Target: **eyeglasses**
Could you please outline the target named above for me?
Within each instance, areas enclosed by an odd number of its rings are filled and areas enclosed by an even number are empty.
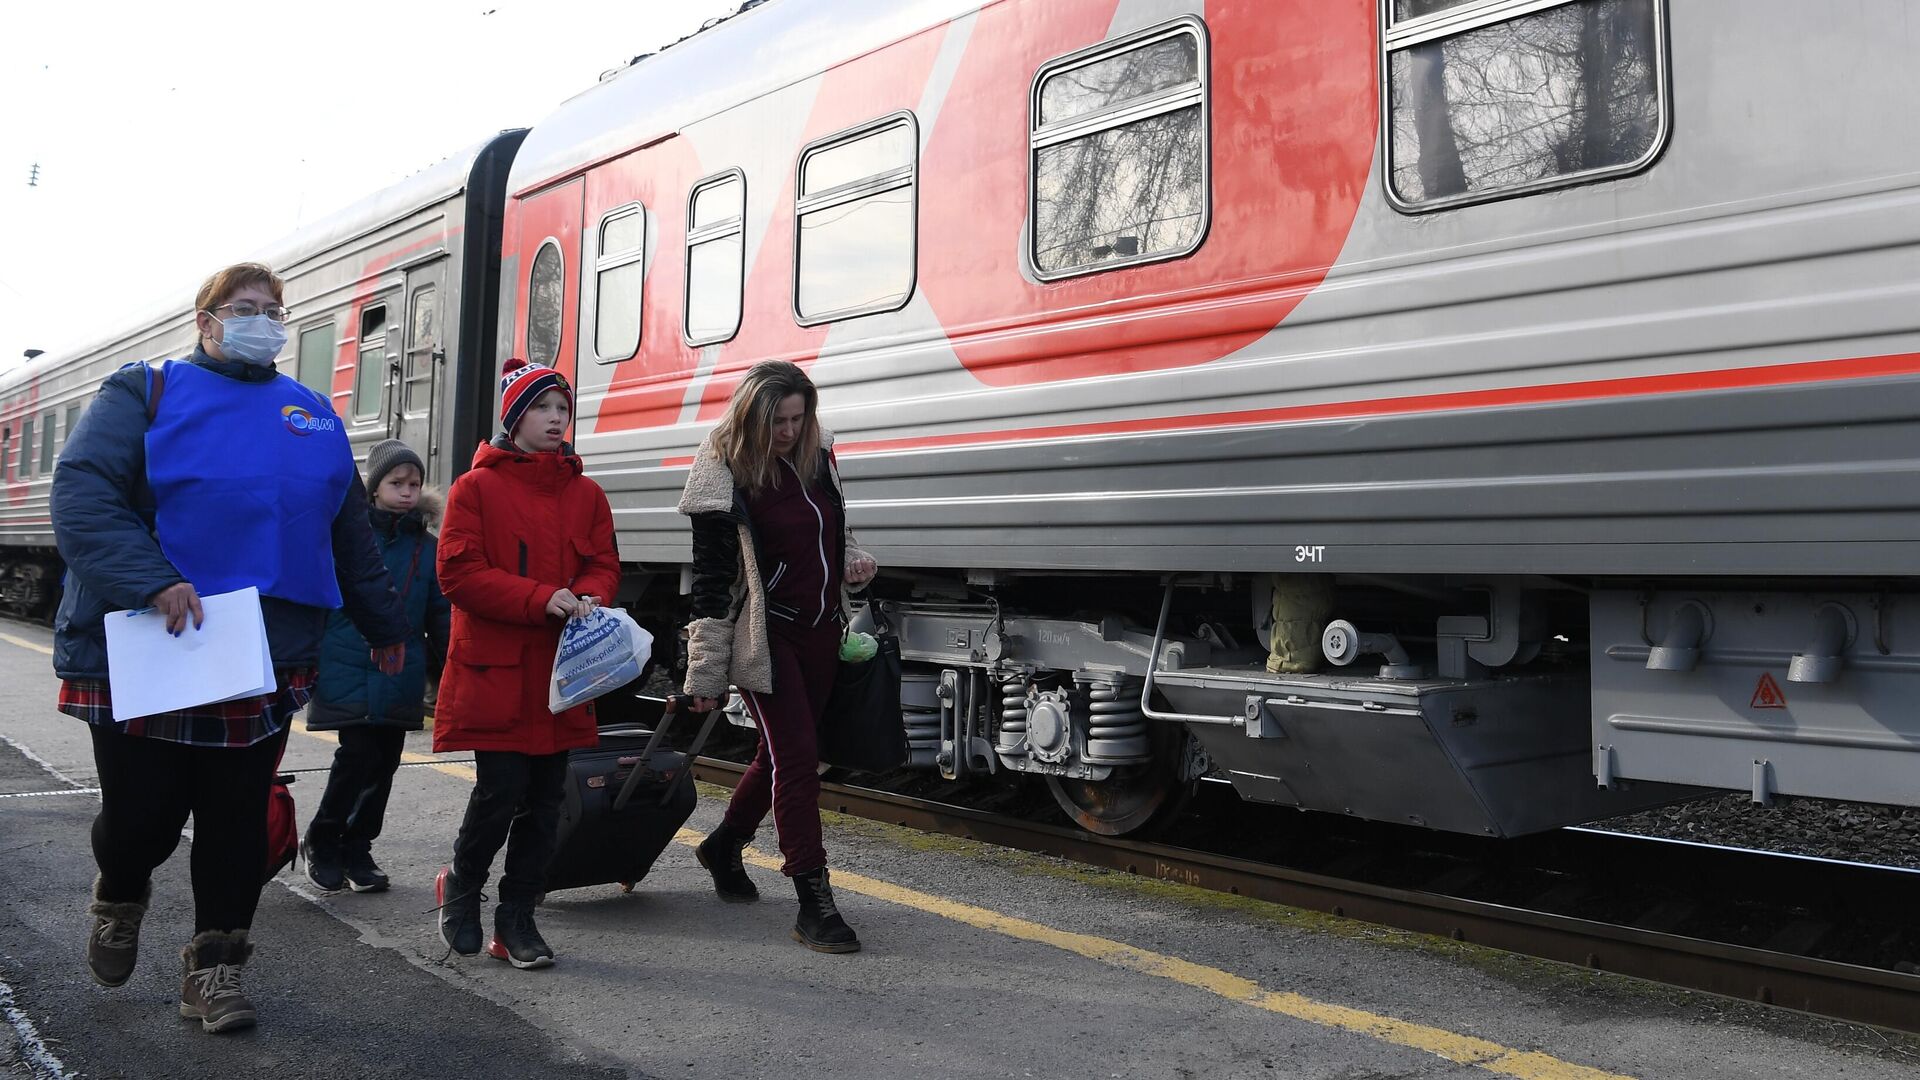
[[[222,310],[230,310],[235,317],[247,318],[263,314],[272,322],[285,323],[292,313],[287,308],[277,305],[270,305],[264,308],[250,302],[243,301],[221,305],[211,310],[215,312]]]

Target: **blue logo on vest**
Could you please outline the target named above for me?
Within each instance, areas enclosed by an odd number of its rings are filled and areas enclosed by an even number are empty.
[[[331,431],[337,429],[337,421],[331,417],[316,417],[300,405],[289,405],[282,408],[281,412],[286,428],[293,434],[303,437],[317,431]]]

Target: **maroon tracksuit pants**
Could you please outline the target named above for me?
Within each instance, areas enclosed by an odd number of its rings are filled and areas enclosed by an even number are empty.
[[[768,618],[769,641],[773,670],[772,694],[742,693],[760,731],[757,753],[735,788],[724,819],[728,827],[739,835],[751,835],[771,809],[783,858],[782,874],[799,876],[827,866],[818,805],[820,789],[816,725],[828,699],[837,669],[842,627],[836,619],[825,619],[816,627],[797,626],[776,616]]]

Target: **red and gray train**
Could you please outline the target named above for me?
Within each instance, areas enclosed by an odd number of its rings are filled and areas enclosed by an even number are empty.
[[[674,505],[692,455],[745,367],[771,357],[799,362],[820,386],[859,536],[885,568],[876,590],[901,638],[910,763],[954,779],[1033,773],[1085,827],[1117,834],[1153,824],[1200,778],[1230,782],[1244,799],[1467,833],[1517,835],[1722,789],[1920,805],[1920,295],[1920,29],[1903,1],[1680,3],[1663,0],[773,0],[610,75],[530,129],[505,132],[259,254],[286,276],[294,318],[283,370],[331,396],[359,448],[396,435],[422,449],[434,481],[451,481],[490,429],[499,365],[514,354],[561,367],[580,390],[574,441],[614,506],[631,607],[671,643],[689,579],[689,533]],[[108,372],[191,345],[183,299],[81,350],[16,366],[0,379],[0,603],[45,611],[59,583],[46,497],[63,436]]]

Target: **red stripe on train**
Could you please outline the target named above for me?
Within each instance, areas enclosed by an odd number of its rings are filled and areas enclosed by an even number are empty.
[[[1179,416],[1158,417],[1029,428],[995,430],[837,443],[835,452],[852,454],[1117,434],[1167,432],[1449,411],[1841,381],[1890,376],[1920,374],[1920,352],[1768,366],[1458,392]],[[692,456],[663,458],[663,467],[688,466]]]

